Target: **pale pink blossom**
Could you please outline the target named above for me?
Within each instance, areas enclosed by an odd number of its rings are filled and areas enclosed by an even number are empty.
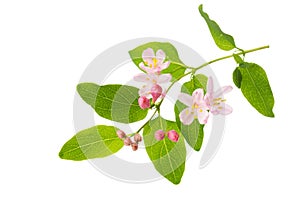
[[[138,103],[140,107],[140,108],[145,109],[149,108],[150,106],[150,101],[146,96],[142,96],[138,99]]]
[[[165,135],[165,132],[162,130],[158,130],[156,131],[154,137],[155,135],[155,139],[159,141],[164,139]]]
[[[171,74],[161,74],[161,75],[149,73],[141,73],[136,75],[135,75],[133,79],[136,81],[145,83],[139,91],[139,95],[141,96],[145,96],[149,98],[151,97],[151,90],[153,86],[158,85],[161,87],[160,83],[161,84],[166,83],[170,81],[171,81],[172,77]]]
[[[170,132],[169,130],[167,134],[169,139],[174,142],[177,142],[179,138],[179,134],[174,130],[170,130]]]
[[[151,48],[146,48],[148,49],[144,50],[142,54],[143,62],[140,63],[139,66],[141,69],[148,73],[153,73],[160,74],[161,71],[169,67],[170,63],[170,61],[168,61],[164,62],[166,57],[166,55],[163,50],[159,49],[155,54],[153,49]]]
[[[185,125],[189,125],[195,120],[193,119],[198,119],[199,123],[202,124],[206,124],[209,116],[208,107],[206,103],[206,101],[204,101],[204,93],[203,89],[200,89],[200,88],[195,90],[192,94],[192,96],[184,93],[180,93],[178,97],[178,100],[182,102],[184,104],[188,106],[188,107],[181,111],[179,115],[181,122]]]
[[[215,115],[219,114],[226,115],[231,113],[232,111],[232,107],[225,103],[226,99],[223,98],[223,95],[229,92],[233,89],[231,86],[224,86],[219,89],[215,92],[214,91],[214,86],[212,77],[210,77],[208,78],[207,87],[207,92],[204,98],[208,106],[211,113]]]

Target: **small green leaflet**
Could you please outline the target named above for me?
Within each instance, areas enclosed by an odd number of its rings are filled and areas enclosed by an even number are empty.
[[[242,58],[237,54],[233,54],[234,59],[238,65],[239,64],[240,64],[244,62]]]
[[[174,184],[179,184],[183,175],[185,168],[186,150],[183,138],[175,122],[163,119],[161,116],[155,119],[150,121],[145,127],[143,133],[144,141],[146,148],[147,153],[153,164],[158,172],[167,179]],[[157,141],[154,136],[156,131],[161,129],[166,132],[170,130],[176,130],[180,136],[178,142],[173,142],[169,140],[167,136],[161,141]]]
[[[204,136],[204,130],[203,132],[204,125],[200,124],[196,118],[190,125],[183,125],[180,120],[179,117],[180,112],[186,108],[187,106],[177,100],[175,105],[174,108],[177,126],[181,129],[181,132],[187,142],[194,150],[199,151],[202,145],[203,140]],[[184,83],[181,89],[181,92],[187,94],[192,95],[193,91],[199,88],[206,90],[207,80],[208,80],[206,76],[202,74],[201,74],[194,76],[191,80],[191,81]]]
[[[242,76],[240,87],[242,92],[245,97],[254,108],[259,112],[264,115],[268,117],[274,117],[273,109],[274,105],[274,99],[272,91],[266,74],[263,68],[258,65],[254,63],[249,63],[243,62],[238,68]]]
[[[156,51],[160,49],[164,51],[166,55],[166,60],[164,61],[170,61],[170,63],[169,67],[162,71],[161,73],[169,73],[172,75],[172,79],[173,81],[177,78],[184,74],[186,67],[182,62],[179,57],[178,53],[176,49],[171,43],[165,42],[151,42],[140,46],[130,51],[129,52],[130,56],[132,60],[138,68],[141,62],[143,62],[142,55],[143,51],[147,49],[148,48],[152,48],[156,54]]]
[[[236,87],[240,88],[241,86],[242,79],[242,75],[238,66],[234,71],[233,74],[233,81],[236,86]]]
[[[135,87],[124,85],[108,85],[100,86],[96,84],[92,83],[81,83],[77,85],[77,90],[82,99],[88,104],[93,107],[98,115],[107,119],[118,122],[125,123],[130,123],[138,121],[143,119],[146,117],[148,110],[142,110],[138,103],[139,94],[138,96],[138,89]]]
[[[232,36],[225,33],[221,30],[219,26],[215,21],[210,19],[208,14],[203,11],[203,6],[202,3],[199,7],[199,11],[201,15],[205,20],[208,26],[212,36],[217,46],[221,49],[227,51],[231,50],[236,47],[234,40],[234,39]]]
[[[115,153],[120,150],[123,146],[123,140],[119,139],[116,133],[118,129],[111,126],[100,125],[96,126],[81,131],[74,136],[68,141],[64,145],[59,153],[60,158],[68,160],[72,160],[77,161],[96,158],[103,158]]]

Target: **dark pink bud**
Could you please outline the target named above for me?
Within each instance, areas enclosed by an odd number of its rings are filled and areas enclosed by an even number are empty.
[[[131,146],[133,151],[136,151],[138,148],[138,144],[136,143],[132,143]]]
[[[130,138],[128,136],[124,141],[124,145],[129,146],[133,143],[132,142]]]
[[[177,142],[179,138],[179,134],[174,130],[170,130],[169,132],[168,130],[168,137],[171,141],[176,142]]]
[[[143,96],[141,96],[138,100],[139,105],[142,109],[146,109],[150,107],[150,101],[147,97]]]
[[[135,142],[138,143],[142,141],[142,138],[140,134],[135,134],[134,139]]]
[[[165,136],[165,132],[162,130],[157,130],[155,133],[155,139],[159,141],[164,139]]]
[[[126,136],[125,132],[121,130],[119,130],[118,129],[117,134],[120,139],[124,139]]]
[[[153,103],[155,103],[158,98],[162,95],[162,87],[160,85],[156,84],[152,86],[151,90],[151,94],[153,98]]]

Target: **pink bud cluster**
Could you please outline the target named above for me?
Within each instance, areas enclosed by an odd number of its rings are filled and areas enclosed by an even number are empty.
[[[152,103],[155,103],[157,99],[163,95],[163,90],[161,86],[157,84],[156,84],[151,87],[150,93],[152,97]],[[140,96],[140,98],[138,100],[139,106],[143,109],[151,108],[149,107],[151,106],[150,99],[145,96]]]
[[[170,138],[168,139],[174,142],[177,142],[179,138],[179,134],[174,130],[171,130],[166,133],[165,131],[161,130],[157,130],[155,133],[155,139],[159,141],[164,139],[166,135],[168,136],[166,137]]]
[[[133,138],[133,142],[132,140],[129,136],[128,138],[124,131],[120,130],[118,130],[117,133],[118,137],[123,140],[125,146],[131,146],[133,151],[136,151],[138,148],[138,143],[142,141],[142,138],[140,134],[135,134]]]

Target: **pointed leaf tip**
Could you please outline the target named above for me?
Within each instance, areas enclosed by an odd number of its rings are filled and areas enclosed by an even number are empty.
[[[81,131],[79,132],[66,142],[58,154],[61,159],[77,161],[96,158],[102,158],[110,155],[120,150],[123,146],[123,141],[118,137],[116,133],[118,129],[112,126],[99,125]]]
[[[203,5],[201,4],[198,9],[201,15],[204,19],[206,22],[208,26],[212,36],[214,40],[216,45],[221,49],[227,51],[231,50],[236,47],[234,39],[232,36],[223,32],[220,27],[215,21],[210,19],[209,15],[205,12],[203,10]]]

